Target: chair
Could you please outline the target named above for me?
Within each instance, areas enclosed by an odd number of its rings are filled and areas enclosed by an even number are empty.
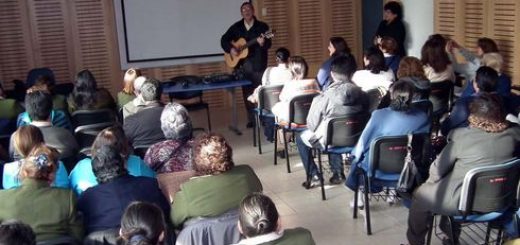
[[[453,102],[454,85],[452,81],[446,80],[447,81],[435,82],[431,83],[431,90],[429,99],[432,103],[433,109],[433,115],[438,117],[445,113],[450,112]]]
[[[381,186],[386,188],[387,192],[381,197],[385,199],[389,197],[388,189],[395,188],[404,164],[405,157],[407,153],[408,137],[405,135],[401,136],[385,136],[379,137],[372,141],[369,153],[369,166],[367,171],[360,167],[357,170],[359,175],[363,178],[364,184],[364,189],[365,211],[367,235],[371,235],[371,224],[369,198],[369,194],[372,184],[376,183]],[[431,150],[429,134],[414,134],[412,144],[412,157],[418,168],[421,175],[426,179],[430,163]],[[358,203],[358,197],[360,186],[358,183],[354,196],[354,203],[353,218],[357,219]]]
[[[460,216],[448,217],[451,230],[448,234],[452,242],[455,241],[453,227],[453,222],[462,223],[488,223],[485,240],[485,244],[489,244],[489,241],[492,227],[489,223],[500,218],[507,211],[518,209],[518,204],[520,191],[519,187],[520,173],[520,159],[515,159],[504,163],[490,166],[479,167],[472,169],[466,173],[463,181],[458,208]],[[431,237],[434,225],[433,218],[427,238],[427,244],[431,243]],[[500,244],[502,230],[500,226],[497,236],[496,244]]]
[[[431,101],[427,99],[420,99],[422,100],[413,101],[411,105],[412,107],[422,111],[426,113],[428,117],[430,122],[432,122],[433,118],[433,105]]]
[[[90,148],[96,137],[99,132],[108,127],[112,126],[115,122],[115,118],[114,114],[111,110],[107,109],[97,109],[95,110],[77,110],[71,114],[72,122],[74,129],[74,134],[78,143],[80,147],[80,153],[87,155],[89,155]]]
[[[283,138],[285,150],[285,155],[288,173],[291,173],[290,164],[288,150],[287,140],[285,135],[287,131],[292,132],[300,132],[306,129],[306,120],[313,100],[317,93],[313,93],[311,94],[307,94],[295,96],[289,103],[289,122],[277,122],[274,127],[276,133],[278,128],[282,128],[283,132]],[[274,152],[274,164],[277,165],[277,151],[278,137],[275,137]]]
[[[234,244],[240,241],[240,234],[237,226],[239,213],[237,209],[234,209],[216,217],[201,218],[201,217],[190,219],[185,223],[183,228],[177,237],[176,244],[181,245],[215,244]]]
[[[367,123],[370,116],[369,114],[361,114],[357,115],[353,115],[345,117],[331,119],[327,125],[327,139],[325,143],[325,147],[323,151],[317,147],[318,155],[319,170],[321,175],[320,183],[322,195],[322,200],[326,200],[323,176],[323,170],[321,155],[322,153],[329,154],[331,153],[336,154],[343,154],[350,153],[357,142]]]
[[[189,111],[196,111],[205,109],[207,116],[208,129],[211,133],[211,122],[210,117],[209,104],[203,101],[203,91],[190,91],[186,92],[176,92],[168,93],[169,99],[172,103],[174,99],[181,100],[190,100],[198,97],[198,101],[194,102],[184,103],[180,103]],[[164,82],[162,86],[172,86],[176,84],[186,84],[198,82],[202,80],[196,76],[178,76],[173,78],[168,82]]]
[[[260,130],[261,122],[262,117],[269,117],[274,118],[274,114],[271,113],[271,109],[279,100],[279,95],[282,89],[283,89],[283,85],[273,85],[269,86],[263,86],[259,88],[258,95],[258,106],[254,110],[256,116],[256,120],[255,127],[253,130],[253,144],[255,147],[258,143],[258,153],[262,155],[261,142]]]
[[[366,92],[369,99],[369,112],[371,112],[379,108],[380,105],[383,99],[387,93],[385,89],[381,87],[376,88],[372,89],[371,89]]]

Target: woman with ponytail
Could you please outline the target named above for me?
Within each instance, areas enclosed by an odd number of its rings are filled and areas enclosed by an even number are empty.
[[[122,217],[121,223],[120,234],[121,244],[128,245],[152,245],[163,244],[165,236],[166,227],[165,219],[162,210],[157,205],[145,202],[132,202],[126,209]]]
[[[358,176],[355,168],[360,167],[366,171],[369,167],[369,162],[368,155],[370,148],[371,142],[377,138],[383,136],[398,136],[403,135],[429,132],[431,123],[426,113],[420,110],[411,107],[414,91],[414,85],[405,81],[396,81],[390,88],[390,95],[391,99],[390,106],[386,108],[375,110],[360,137],[352,153],[354,157],[346,184],[348,188],[355,190],[358,184]],[[379,187],[372,185],[372,191],[376,191]]]
[[[239,207],[239,215],[238,228],[241,234],[246,237],[237,244],[236,245],[261,245],[275,244],[280,245],[287,244],[314,245],[315,243],[309,230],[300,227],[292,229],[282,229],[279,215],[275,205],[270,198],[260,193],[251,193],[242,200]]]

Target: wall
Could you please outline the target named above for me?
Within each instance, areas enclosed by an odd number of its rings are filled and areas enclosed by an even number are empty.
[[[383,16],[383,1],[379,0],[363,0],[363,18],[362,16],[363,21],[362,26],[363,24],[363,49],[367,49],[369,47],[373,45],[373,38],[379,24],[382,20]]]
[[[428,36],[434,33],[434,0],[401,0],[403,5],[404,17],[404,22],[407,32],[406,44],[405,45],[407,48],[407,54],[413,56],[420,57],[421,49],[426,40],[427,40]]]

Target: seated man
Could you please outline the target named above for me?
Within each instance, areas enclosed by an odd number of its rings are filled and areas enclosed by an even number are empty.
[[[159,81],[155,79],[147,79],[141,88],[141,96],[146,105],[143,107],[136,113],[125,118],[123,126],[126,135],[128,139],[134,147],[139,146],[151,146],[151,145],[165,140],[165,136],[161,129],[161,123],[160,119],[164,106],[160,103],[161,90],[161,86]]]
[[[326,144],[327,124],[331,119],[351,115],[368,113],[368,97],[359,87],[352,83],[350,79],[356,70],[356,63],[353,55],[343,55],[334,59],[331,64],[331,74],[332,82],[326,90],[314,98],[307,119],[307,130],[298,135],[296,141],[301,158],[307,174],[307,181],[302,184],[307,189],[319,185],[319,178],[317,175],[317,168],[311,153],[311,146],[324,148],[324,144]],[[330,154],[330,164],[333,174],[330,180],[331,184],[340,184],[345,179],[345,175],[343,171],[342,158],[341,154]]]
[[[147,79],[147,78],[143,76],[140,76],[135,79],[133,86],[134,88],[134,92],[136,96],[134,99],[124,105],[122,110],[123,114],[123,118],[125,118],[129,116],[134,114],[141,109],[146,105],[142,98],[141,93],[141,88],[144,83]]]

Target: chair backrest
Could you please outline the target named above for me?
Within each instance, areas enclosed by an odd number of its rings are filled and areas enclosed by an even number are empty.
[[[258,108],[261,109],[269,110],[269,112],[274,105],[275,104],[280,101],[279,96],[283,88],[283,85],[272,85],[268,86],[261,86],[258,92]]]
[[[240,239],[240,234],[237,227],[239,213],[237,209],[235,209],[216,217],[208,218],[195,218],[190,220],[185,223],[184,227],[178,235],[176,242],[177,245],[187,245],[210,244],[236,244]]]
[[[326,149],[330,146],[339,147],[352,147],[356,144],[370,117],[370,114],[360,114],[358,115],[351,115],[346,117],[336,118],[331,119],[328,123],[327,128],[327,136]]]
[[[387,136],[379,137],[372,141],[370,148],[369,158],[371,169],[371,176],[377,170],[389,174],[400,174],[404,166],[404,162],[407,152],[407,148],[408,138],[406,134],[401,136]],[[420,172],[423,178],[426,178],[425,173],[429,168],[431,156],[431,143],[429,134],[414,134],[412,144],[412,157]]]
[[[452,81],[446,80],[447,81],[437,82],[431,83],[431,90],[429,99],[432,103],[433,107],[433,112],[435,113],[444,112],[448,112],[451,108],[453,100],[453,95],[454,85]]]
[[[74,128],[82,126],[96,124],[100,123],[115,122],[115,116],[113,111],[109,109],[96,109],[94,110],[80,110],[74,111],[71,115],[72,123]]]
[[[463,183],[459,203],[459,210],[464,216],[475,212],[481,213],[485,213],[497,211],[502,211],[516,204],[518,197],[518,185],[520,178],[520,159],[515,159],[507,162],[490,166],[479,167],[472,169],[466,173]]]
[[[311,106],[313,98],[318,94],[316,93],[312,93],[314,94],[309,94],[299,95],[292,98],[289,104],[289,119],[290,123],[300,124],[301,125],[305,125],[306,123],[307,116]]]
[[[379,87],[377,88],[371,89],[366,92],[368,97],[369,103],[369,112],[371,112],[377,109],[378,109],[379,106],[383,98],[386,94],[386,92],[383,88]]]

